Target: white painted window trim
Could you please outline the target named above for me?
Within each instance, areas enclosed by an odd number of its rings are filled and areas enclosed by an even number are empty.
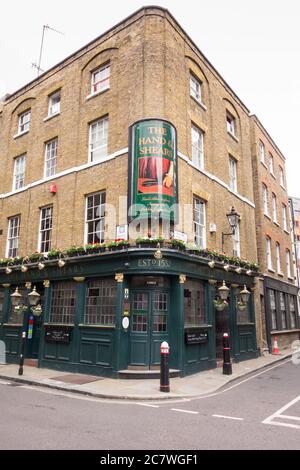
[[[110,89],[110,88],[109,84],[107,87],[101,90],[96,91],[98,92],[91,93],[85,97],[86,101],[90,100],[90,99],[99,95],[105,92]]]
[[[13,139],[16,139],[28,133],[29,133],[29,129],[27,130],[26,130],[22,132],[18,133],[13,136]]]
[[[105,193],[107,192],[104,190],[102,191],[97,191],[90,194],[87,194],[85,197],[85,211],[84,230],[84,243],[85,245],[88,244],[88,239],[87,241],[88,233],[88,223],[89,221],[87,220],[88,202],[88,198],[96,195],[99,194]],[[104,221],[104,228],[105,226],[105,212],[104,210],[104,215],[102,218],[100,215],[99,220],[103,219]],[[104,235],[104,241],[105,239],[105,227],[103,231]],[[106,194],[105,195],[105,201],[106,201],[106,195]],[[106,202],[105,202],[104,205],[105,207]]]
[[[10,240],[17,240],[17,252],[16,256],[18,256],[19,243],[20,235],[21,219],[20,215],[18,215],[16,216],[10,217],[8,220],[8,227],[7,232],[6,247],[5,254],[6,258],[10,258],[9,253],[10,248],[9,246]],[[18,229],[18,233],[16,237],[9,237],[10,232],[11,228],[11,222],[16,219],[18,220],[17,229]]]
[[[106,141],[105,148],[106,146],[106,152],[107,152],[108,146],[109,125],[109,117],[108,115],[106,116],[98,119],[90,123],[89,124],[89,133],[88,154],[88,161],[92,163],[95,161],[101,162],[107,157],[107,153],[100,160],[92,160],[92,153],[91,149],[92,141],[91,143],[92,131],[92,127],[97,124],[101,122],[103,124],[103,128],[106,124],[107,128]],[[99,148],[105,147],[104,146],[104,145],[100,147]],[[95,149],[92,151],[95,152]]]
[[[61,113],[60,111],[51,115],[49,115],[42,120],[45,122],[55,117],[60,115]]]
[[[42,230],[42,217],[43,211],[49,208],[51,209],[51,228],[47,230],[51,232],[50,245],[50,250],[51,248],[52,243],[53,227],[53,207],[52,205],[48,205],[40,208],[40,218],[39,227],[38,246],[38,251],[44,254],[47,254],[47,252],[42,251],[42,245],[41,247],[42,241],[42,232],[43,232],[47,231],[45,230]]]
[[[192,154],[192,160],[194,165],[199,169],[204,169],[204,134],[203,130],[193,124],[192,123],[191,130],[191,134]],[[193,144],[193,132],[194,132],[198,135],[199,139],[198,140],[198,145],[199,143],[201,144],[197,146]],[[193,149],[197,154],[197,163],[193,161]]]
[[[13,185],[12,190],[14,191],[18,191],[24,188],[25,184],[26,168],[26,161],[27,153],[20,155],[14,159],[13,181]],[[17,176],[21,174],[16,172],[18,163],[22,158],[22,162],[23,172],[22,170],[23,178],[23,184],[21,187],[17,188],[16,187],[17,180]]]
[[[203,246],[197,245],[200,249],[205,249],[207,245],[206,234],[206,205],[205,201],[201,200],[202,199],[196,196],[193,196],[193,226],[194,238],[196,238],[196,231],[194,230],[194,226],[196,225],[201,228],[200,229],[202,235],[203,241]],[[195,222],[194,216],[195,206],[195,200],[196,200],[201,203],[200,204],[202,211],[203,211],[204,225],[201,225],[199,221],[199,223]],[[201,212],[200,210],[199,213]],[[199,216],[200,218],[200,213]]]
[[[58,139],[57,137],[45,143],[44,165],[44,177],[45,179],[50,177],[55,176],[56,172],[57,162],[57,157],[58,143]],[[56,143],[56,148],[55,146],[56,153],[55,151],[55,156],[48,159],[47,158],[47,153],[48,145],[55,141]],[[55,171],[53,175],[49,175],[49,176],[46,175],[47,169],[47,162],[51,161],[54,160],[55,160]]]

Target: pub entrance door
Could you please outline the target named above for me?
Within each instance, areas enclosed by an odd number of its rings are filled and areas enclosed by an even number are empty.
[[[130,341],[130,364],[134,366],[141,366],[149,369],[153,366],[158,366],[160,363],[160,344],[164,341],[168,341],[168,326],[169,304],[169,292],[165,290],[157,288],[153,289],[148,288],[147,290],[137,289],[131,291],[131,318]]]

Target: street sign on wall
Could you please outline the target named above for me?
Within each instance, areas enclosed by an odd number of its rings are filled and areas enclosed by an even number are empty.
[[[133,218],[138,215],[148,217],[155,213],[159,213],[159,217],[173,220],[177,217],[171,210],[172,206],[178,202],[177,154],[176,131],[174,126],[167,121],[160,119],[148,119],[139,121],[134,124],[130,127],[129,172],[129,206],[133,206],[137,208],[136,212],[131,212]]]

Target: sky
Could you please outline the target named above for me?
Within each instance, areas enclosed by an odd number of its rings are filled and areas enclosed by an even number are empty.
[[[32,63],[38,63],[43,25],[47,25],[65,34],[60,34],[47,30],[45,34],[43,54],[41,66],[45,71],[143,6],[154,4],[167,8],[252,113],[256,114],[286,158],[288,194],[300,198],[300,153],[298,142],[299,130],[300,88],[300,0],[210,0],[206,1],[196,0],[132,0],[87,0],[83,2],[64,0],[4,0],[0,7],[0,96],[13,92],[35,78],[37,73]]]

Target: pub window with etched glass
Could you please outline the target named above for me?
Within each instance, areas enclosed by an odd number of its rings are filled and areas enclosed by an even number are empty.
[[[286,301],[285,296],[283,292],[279,292],[279,302],[280,310],[281,324],[281,328],[284,329],[282,330],[287,329],[287,318],[286,305]]]
[[[50,314],[49,318],[49,322],[55,324],[72,324],[74,323],[76,303],[76,283],[72,281],[67,281],[65,282],[59,282],[51,286],[52,292]]]
[[[291,329],[295,329],[297,327],[296,312],[296,300],[295,296],[291,295],[289,295],[289,307],[290,323],[290,327]]]
[[[198,280],[190,280],[192,279],[186,281],[184,285],[184,310],[185,326],[190,327],[195,326],[199,326],[207,323],[207,320],[205,306],[205,286],[203,282]]]
[[[45,207],[41,209],[40,216],[40,222],[39,245],[39,249],[41,253],[47,253],[51,250],[52,236],[52,214],[53,210],[52,206],[48,206],[50,207]]]
[[[270,311],[271,315],[271,330],[278,330],[277,321],[276,304],[275,291],[270,289],[269,292]]]
[[[9,258],[14,258],[19,255],[18,254],[19,243],[20,229],[20,216],[17,216],[9,218],[8,223],[7,245],[6,252],[6,257]]]
[[[0,291],[0,323],[3,322],[3,316],[4,312],[3,311],[4,301],[4,297],[5,293],[4,289],[1,288]]]
[[[85,310],[84,317],[84,323],[86,324],[111,326],[115,326],[116,310],[117,284],[113,278],[108,278],[106,279],[98,279],[90,280],[87,285]]]
[[[86,210],[85,233],[85,243],[88,244],[103,243],[105,234],[105,211],[106,193],[103,191],[90,195],[86,197]]]

